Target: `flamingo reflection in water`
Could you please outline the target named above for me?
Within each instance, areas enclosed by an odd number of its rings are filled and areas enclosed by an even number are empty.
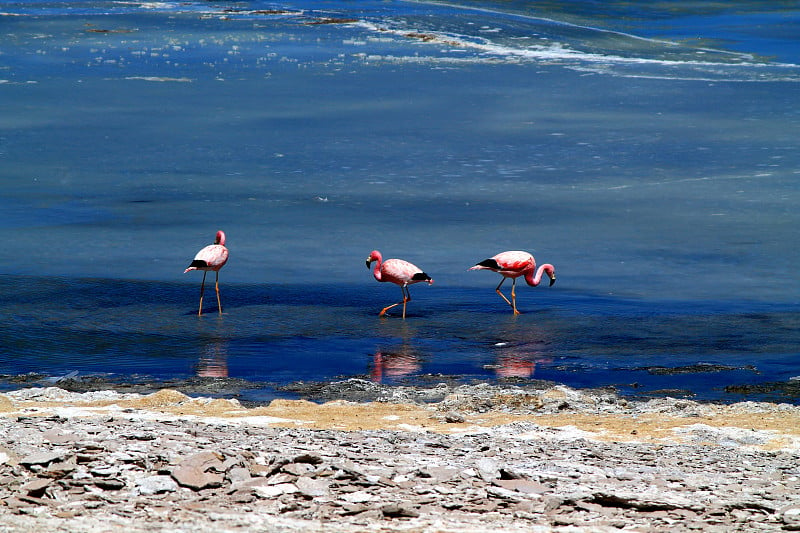
[[[497,363],[492,365],[487,365],[483,368],[493,369],[497,377],[502,379],[506,378],[520,378],[529,379],[534,376],[536,365],[540,363],[551,363],[553,359],[547,356],[540,350],[542,344],[516,344],[501,342],[494,345],[499,351],[497,358]]]
[[[413,350],[404,346],[400,350],[392,352],[378,349],[373,356],[373,361],[371,373],[371,379],[375,382],[381,382],[384,378],[393,379],[404,377],[417,373],[421,370],[420,357]]]
[[[203,377],[220,378],[229,376],[229,372],[227,362],[227,341],[217,338],[213,338],[204,347],[197,364],[197,377]]]

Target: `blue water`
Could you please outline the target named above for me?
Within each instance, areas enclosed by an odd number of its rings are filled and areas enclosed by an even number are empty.
[[[763,399],[798,402],[796,377],[800,377],[800,286],[797,275],[800,180],[800,8],[742,1],[704,7],[695,2],[643,3],[617,2],[41,2],[0,3],[0,226],[6,236],[0,260],[0,374],[6,389],[30,372],[39,376],[24,383],[48,384],[60,376],[105,376],[118,381],[151,380],[177,386],[197,375],[241,379],[231,396],[259,400],[281,395],[286,384],[358,377],[390,383],[429,383],[441,379],[526,382],[540,378],[579,387],[614,386],[625,395],[672,394],[722,401]],[[552,287],[518,287],[519,318],[494,292],[498,275],[466,269],[485,258],[507,249],[524,249],[556,267],[558,282]],[[381,308],[400,299],[400,289],[373,280],[363,261],[374,248],[420,265],[436,282],[412,287],[408,319],[376,317]],[[224,315],[218,316],[213,292],[207,292],[205,317],[195,316],[201,275],[182,271],[219,228],[226,231],[231,258],[220,274]]]

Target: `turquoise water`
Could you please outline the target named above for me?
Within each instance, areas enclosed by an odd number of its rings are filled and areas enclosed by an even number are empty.
[[[6,236],[0,267],[4,321],[0,373],[8,378],[33,372],[45,377],[107,375],[118,381],[145,379],[176,383],[209,371],[252,383],[230,394],[264,399],[292,381],[324,381],[354,376],[385,381],[544,379],[584,387],[611,385],[631,395],[667,390],[704,399],[732,400],[753,397],[797,401],[787,390],[800,375],[798,225],[800,55],[797,8],[764,8],[761,2],[737,2],[728,9],[697,9],[694,2],[606,3],[600,13],[595,2],[362,2],[352,5],[335,2],[5,2],[0,9],[0,224]],[[466,270],[486,257],[506,249],[525,249],[557,267],[554,287],[519,287],[517,319],[495,293],[496,274]],[[436,280],[432,286],[412,286],[408,320],[377,318],[379,309],[399,299],[399,288],[375,283],[363,260],[374,249],[415,262]],[[206,317],[195,316],[200,277],[182,271],[219,228],[226,231],[231,258],[220,274],[224,314],[218,317],[211,297]],[[741,386],[778,382],[765,397]]]

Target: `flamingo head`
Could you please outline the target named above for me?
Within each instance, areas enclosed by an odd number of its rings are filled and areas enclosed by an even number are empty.
[[[220,230],[216,232],[216,237],[214,243],[215,244],[221,245],[223,246],[225,245],[226,237],[224,232]]]
[[[366,259],[366,268],[370,268],[372,262],[376,261],[380,262],[382,259],[382,257],[379,251],[375,250],[374,249]]]
[[[555,282],[556,281],[555,270],[553,266],[548,264],[549,265],[544,265],[544,270],[550,280],[549,286],[552,286]]]

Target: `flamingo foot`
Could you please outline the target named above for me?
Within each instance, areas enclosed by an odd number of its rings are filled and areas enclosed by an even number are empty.
[[[386,312],[390,309],[397,306],[398,305],[400,305],[400,303],[395,303],[397,304],[393,304],[382,309],[380,313],[379,312],[379,317],[381,317],[385,316]]]

